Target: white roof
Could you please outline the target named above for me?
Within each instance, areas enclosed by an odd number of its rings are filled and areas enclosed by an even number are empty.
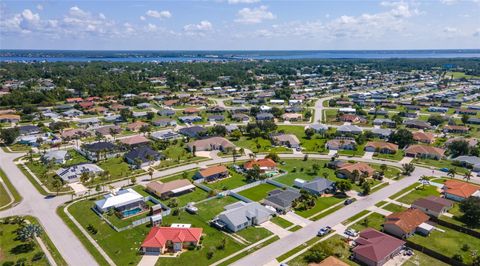
[[[429,232],[433,230],[435,227],[427,223],[421,223],[418,227],[426,231],[430,231]]]
[[[191,184],[186,186],[184,186],[176,189],[170,190],[174,193],[178,193],[186,190],[195,188],[195,186]]]
[[[106,195],[104,199],[97,201],[96,200],[96,204],[100,209],[104,210],[112,207],[116,207],[125,205],[143,199],[144,197],[137,192],[132,189],[127,189],[120,190],[115,194],[110,194]]]
[[[184,224],[176,223],[172,223],[170,227],[179,228],[190,228],[191,226],[191,224]]]

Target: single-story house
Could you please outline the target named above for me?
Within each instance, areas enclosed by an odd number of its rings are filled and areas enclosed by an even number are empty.
[[[474,156],[468,156],[464,155],[466,156],[459,156],[455,158],[452,159],[452,161],[460,165],[465,167],[472,168],[472,171],[476,172],[480,172],[480,157]]]
[[[83,164],[80,164],[72,166],[65,168],[61,168],[57,170],[56,169],[56,174],[64,181],[69,183],[76,182],[77,182],[83,173],[87,173],[92,176],[94,176],[104,171],[104,170],[95,164],[87,163]]]
[[[413,202],[411,206],[413,208],[418,209],[431,216],[438,217],[443,214],[449,212],[447,211],[453,207],[453,203],[449,200],[445,199],[441,197],[431,195],[427,197],[418,199]]]
[[[348,266],[350,265],[337,258],[333,256],[330,256],[328,257],[319,263],[309,263],[308,266]]]
[[[345,124],[347,125],[342,125],[337,128],[337,133],[342,134],[361,134],[363,130],[359,127],[355,125],[351,125]]]
[[[408,120],[404,120],[403,123],[406,127],[412,128],[423,129],[427,129],[431,128],[431,124],[425,121],[413,119],[406,119]]]
[[[363,174],[370,178],[374,173],[376,171],[370,166],[366,163],[360,162],[359,162],[351,164],[347,164],[343,166],[337,170],[337,175],[342,178],[350,178],[355,171],[357,171],[361,175]]]
[[[396,124],[393,120],[389,119],[381,118],[376,118],[375,120],[374,118],[373,124],[375,125],[391,127],[395,127],[396,125]]]
[[[328,140],[326,144],[326,148],[330,150],[355,150],[356,148],[356,144],[355,140],[351,139],[331,139],[333,140]]]
[[[169,116],[167,117],[174,116],[176,114],[174,110],[170,109],[162,109],[157,112],[157,114],[160,116]]]
[[[3,123],[18,123],[20,120],[20,115],[10,114],[0,114],[0,122]]]
[[[207,131],[207,129],[203,127],[199,126],[191,126],[193,127],[188,127],[179,129],[179,133],[188,137],[193,138],[199,137],[201,134]]]
[[[318,196],[327,193],[331,193],[335,192],[335,182],[332,181],[321,177],[318,177],[312,180],[308,181],[306,181],[298,178],[294,180],[294,186],[295,186],[304,190],[305,190],[310,193]]]
[[[467,126],[451,125],[447,125],[443,127],[443,132],[448,133],[462,133],[460,134],[468,133],[469,129]]]
[[[339,120],[343,122],[358,123],[365,123],[367,120],[364,118],[357,115],[351,114],[343,114],[343,115],[339,117]]]
[[[224,207],[225,211],[221,212],[213,221],[213,224],[218,227],[233,232],[237,232],[249,226],[259,225],[267,221],[271,218],[274,213],[275,212],[261,205],[257,202],[252,202],[248,203],[244,202],[237,202],[232,204],[231,204]]]
[[[398,145],[391,143],[383,141],[369,141],[365,146],[365,151],[372,152],[376,152],[384,154],[395,154],[398,150]]]
[[[292,134],[279,134],[281,135],[276,135],[272,137],[274,142],[277,144],[275,145],[281,145],[286,146],[290,148],[299,148],[300,146],[300,142],[296,136]]]
[[[149,126],[149,124],[141,121],[136,121],[132,123],[131,123],[126,126],[127,130],[136,132],[140,130],[143,127]]]
[[[38,126],[32,125],[23,125],[25,126],[21,126],[17,127],[18,130],[20,135],[23,136],[39,134],[41,131],[41,130]]]
[[[187,148],[189,151],[193,151],[193,147],[195,147],[196,151],[208,151],[217,150],[224,151],[230,148],[232,149],[236,146],[228,140],[222,137],[210,137],[210,138],[198,140],[187,144]]]
[[[429,220],[429,216],[425,214],[425,213],[418,209],[409,209],[399,212],[393,213],[385,217],[385,221],[383,225],[383,230],[385,232],[403,239],[405,239],[413,235],[417,232],[423,235],[428,235],[433,228],[429,225],[424,224]]]
[[[480,186],[456,180],[447,180],[444,184],[443,189],[444,195],[446,199],[450,199],[456,201],[462,201],[470,197],[471,196],[480,197]]]
[[[444,157],[445,151],[444,149],[426,145],[410,145],[409,147],[405,149],[405,155],[409,157],[421,158],[440,159]]]
[[[156,195],[164,200],[172,197],[181,195],[192,192],[196,187],[192,184],[191,184],[189,180],[185,179],[179,179],[168,182],[164,183],[159,181],[155,181],[151,182],[146,185],[146,191]]]
[[[41,158],[44,163],[53,162],[59,164],[64,164],[69,157],[68,152],[67,150],[51,150],[47,152],[41,157]]]
[[[69,129],[62,131],[60,135],[62,139],[67,140],[75,139],[79,138],[86,137],[90,136],[90,132],[89,132],[84,129],[83,129],[77,128],[79,129]]]
[[[101,123],[101,122],[98,118],[94,117],[90,117],[92,118],[87,118],[79,119],[77,122],[78,126],[86,128],[93,127],[98,127]]]
[[[279,212],[281,213],[285,213],[291,210],[292,206],[292,203],[302,195],[298,192],[290,189],[286,190],[278,190],[278,189],[269,192],[267,197],[263,200],[263,204],[267,206],[270,206],[274,208]]]
[[[206,182],[210,182],[229,177],[229,172],[227,168],[223,165],[215,165],[217,166],[213,166],[200,170],[195,174],[194,179],[202,179],[206,181]]]
[[[282,115],[282,119],[286,121],[301,121],[303,119],[303,115],[298,113],[286,113]]]
[[[63,116],[66,117],[71,118],[80,116],[84,114],[83,112],[75,109],[72,109],[68,110],[62,113]]]
[[[178,118],[182,123],[191,123],[200,122],[202,121],[202,117],[198,116],[182,116]]]
[[[149,143],[151,141],[144,136],[140,135],[136,135],[134,136],[120,139],[119,142],[124,145],[131,146],[129,147],[136,146],[145,145]]]
[[[225,120],[225,117],[222,115],[211,115],[207,117],[208,121],[213,122],[220,122]]]
[[[245,122],[249,121],[250,117],[249,116],[245,114],[240,113],[238,114],[233,114],[232,116],[232,120],[240,122]]]
[[[388,261],[401,252],[406,242],[371,228],[367,228],[359,233],[359,237],[355,240],[356,246],[352,250],[353,258],[366,265],[371,266],[379,266],[383,265]]]
[[[172,126],[176,126],[177,124],[177,122],[175,120],[166,118],[164,119],[159,119],[152,122],[153,125],[156,126],[163,127]]]
[[[137,167],[141,168],[149,166],[152,162],[160,160],[160,159],[164,156],[159,153],[151,148],[151,147],[145,145],[136,147],[125,154],[125,158],[126,162]],[[138,167],[137,162],[137,160],[140,164]]]
[[[112,210],[112,209],[117,212],[123,217],[128,217],[139,213],[147,209],[148,207],[145,203],[145,198],[140,194],[134,190],[130,188],[126,189],[121,189],[116,192],[109,194],[105,195],[104,198],[95,202],[95,209],[101,213],[103,213]]]
[[[414,140],[419,142],[429,144],[433,143],[435,139],[435,135],[433,133],[420,131],[417,131],[412,133],[413,137]]]
[[[323,124],[314,124],[307,126],[307,128],[311,128],[317,133],[323,133],[327,131],[328,131],[328,126]]]
[[[192,246],[198,246],[201,238],[203,229],[201,228],[194,228],[190,227],[186,228],[182,227],[153,227],[148,234],[144,240],[141,246],[141,250],[143,254],[150,255],[158,255],[163,254],[167,252],[172,252],[174,253],[179,252]]]
[[[103,136],[111,135],[112,133],[115,134],[119,134],[122,130],[120,126],[113,125],[110,125],[106,126],[98,128],[95,129],[95,132],[102,135]]]
[[[457,138],[452,138],[448,139],[445,143],[445,147],[447,147],[452,143],[456,141],[463,141],[467,142],[469,147],[471,148],[476,146],[478,143],[478,139],[474,138],[469,138],[459,137],[455,137]]]
[[[373,135],[373,136],[384,139],[388,139],[393,132],[393,130],[392,129],[382,128],[373,128],[371,131]]]
[[[263,159],[251,160],[244,163],[243,168],[248,171],[249,170],[253,169],[256,164],[259,168],[261,173],[276,171],[277,167],[277,166],[276,162],[269,158],[265,158]]]
[[[98,142],[88,144],[84,144],[81,146],[80,153],[84,155],[88,159],[92,161],[98,161],[114,157],[120,153],[120,150],[118,146],[110,142],[102,141]]]
[[[150,137],[156,140],[168,140],[177,139],[182,137],[181,135],[171,130],[165,130],[161,131],[157,131],[150,134]]]
[[[269,120],[273,120],[274,118],[274,116],[270,113],[258,113],[256,116],[256,120],[263,121]]]

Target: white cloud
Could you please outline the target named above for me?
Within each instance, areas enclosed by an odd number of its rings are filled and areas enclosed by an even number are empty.
[[[473,34],[474,37],[480,37],[480,28],[478,28],[478,30],[477,28]]]
[[[69,13],[71,16],[80,17],[85,17],[89,15],[89,13],[84,11],[77,6],[74,6],[69,9]]]
[[[237,15],[238,17],[235,21],[240,23],[247,24],[257,24],[262,22],[265,20],[271,20],[276,18],[276,17],[272,12],[268,11],[268,7],[263,5],[257,8],[244,8],[238,11]]]
[[[231,4],[249,4],[256,3],[260,2],[260,0],[228,0],[228,3]]]
[[[200,23],[196,24],[191,24],[185,25],[183,29],[186,31],[209,31],[213,29],[213,27],[212,23],[206,20],[202,20],[204,21],[200,21]]]
[[[39,4],[38,3],[36,7],[38,11],[39,9],[41,12],[44,8],[43,5]]]
[[[443,30],[443,32],[449,34],[453,33],[457,33],[458,31],[458,29],[454,27],[445,27]]]
[[[455,4],[459,2],[458,0],[440,0],[441,3],[447,5],[451,5]]]
[[[140,18],[140,20],[144,21],[147,19],[145,18],[147,17],[143,16],[138,17]]]
[[[166,10],[159,11],[155,10],[148,10],[146,13],[146,15],[150,17],[162,19],[166,18],[170,18],[172,16],[170,12]]]

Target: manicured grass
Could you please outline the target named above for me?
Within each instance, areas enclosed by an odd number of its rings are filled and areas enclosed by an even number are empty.
[[[220,190],[230,190],[248,184],[248,183],[246,179],[243,175],[236,172],[237,171],[229,170],[230,177],[214,182],[210,183],[208,183],[203,184],[213,189]]]
[[[401,175],[402,170],[396,167],[391,166],[387,166],[385,173],[384,171],[384,176],[387,178],[393,179],[397,177],[400,173]],[[378,171],[381,171],[381,164],[369,164],[371,167]]]
[[[453,207],[449,210],[449,214],[450,212],[453,216],[454,217],[450,217],[443,215],[439,217],[440,219],[463,227],[468,228],[475,231],[480,232],[480,226],[478,227],[472,227],[464,223],[461,218],[463,214],[463,212],[461,211],[458,203],[454,203]]]
[[[382,209],[383,209],[396,213],[394,212],[399,212],[405,210],[406,210],[406,208],[396,204],[392,203],[391,203],[387,205],[382,207]]]
[[[429,185],[424,185],[426,186],[421,185],[408,194],[401,198],[397,200],[403,203],[410,204],[411,204],[416,200],[420,198],[422,198],[433,195],[436,196],[440,196],[439,188],[435,186]]]
[[[447,78],[453,77],[455,79],[459,79],[463,78],[467,79],[476,78],[480,78],[479,76],[468,75],[463,72],[447,72],[445,75],[446,79]]]
[[[208,193],[201,189],[197,187],[194,191],[189,193],[185,194],[175,197],[177,199],[179,208],[180,207],[182,207],[186,205],[190,202],[197,202],[205,199],[208,197]]]
[[[125,178],[131,175],[141,173],[145,171],[141,170],[137,170],[133,171],[130,167],[130,165],[124,161],[122,157],[117,157],[119,158],[112,158],[102,161],[98,163],[98,166],[104,170],[109,172],[112,180],[118,179]]]
[[[442,168],[455,169],[458,174],[463,174],[469,171],[470,170],[464,167],[460,167],[455,165],[454,166],[452,161],[446,160],[441,160],[423,159],[416,159],[412,160],[412,163],[416,163],[433,167],[441,169]]]
[[[367,228],[373,228],[379,230],[381,230],[384,222],[385,217],[382,215],[378,213],[373,212],[373,213],[366,217],[362,219],[350,227],[352,228],[356,230],[357,230],[357,232],[361,231]]]
[[[271,152],[284,153],[292,153],[291,149],[289,149],[285,147],[277,146],[273,146],[270,140],[259,137],[255,138],[250,138],[246,136],[242,136],[239,140],[232,141],[236,146],[245,148],[250,150],[255,153],[267,153]]]
[[[285,228],[289,227],[293,225],[294,224],[284,219],[279,216],[276,216],[272,218],[271,217],[270,221],[278,225],[283,228]]]
[[[316,202],[315,206],[313,208],[306,210],[300,211],[296,211],[294,212],[301,216],[307,218],[327,208],[344,200],[346,200],[342,198],[330,197],[319,197]]]
[[[5,207],[10,204],[11,199],[9,195],[7,192],[6,188],[3,183],[4,182],[0,182],[0,209],[4,208]]]
[[[328,239],[319,243],[315,245],[308,251],[302,254],[290,261],[288,261],[288,265],[293,266],[307,266],[308,264],[305,258],[311,250],[318,249],[322,250],[328,256],[336,256],[336,257],[350,265],[359,265],[354,262],[349,260],[348,258],[351,254],[349,248],[350,248],[343,237],[339,235],[334,235]]]
[[[25,145],[16,143],[8,146],[12,152],[27,152],[32,148],[27,145]]]
[[[427,255],[418,251],[414,251],[414,255],[402,265],[407,266],[412,266],[425,265],[445,266],[449,265],[441,261]]]
[[[248,189],[242,191],[237,194],[239,194],[250,199],[254,201],[259,201],[263,199],[267,196],[269,192],[273,190],[278,189],[278,187],[272,185],[267,183],[264,183]]]
[[[344,207],[346,205],[340,204],[335,207],[331,208],[326,211],[322,212],[319,214],[309,219],[315,221],[316,221],[335,212],[336,211]]]
[[[197,170],[193,170],[191,171],[187,171],[185,175],[183,171],[182,173],[177,174],[168,176],[155,179],[164,183],[170,182],[175,180],[182,179],[186,176],[189,180],[192,180],[193,175],[197,172]]]
[[[351,217],[347,219],[342,222],[343,225],[346,225],[358,219],[363,216],[368,214],[369,213],[371,212],[367,210],[365,210],[361,211],[362,212],[355,214],[357,215],[351,216]]]
[[[17,238],[17,234],[16,231],[20,228],[20,224],[7,224],[3,222],[4,218],[0,224],[0,248],[1,254],[0,261],[6,266],[8,262],[15,263],[16,261],[16,265],[50,265],[49,264],[47,259],[44,254],[38,261],[33,260],[35,254],[43,252],[40,247],[36,241],[28,242],[23,242]],[[21,261],[25,262],[22,264]]]
[[[365,149],[365,145],[358,145],[355,150],[339,150],[338,153],[340,155],[349,156],[353,156],[360,157],[364,155],[365,154],[364,147]]]
[[[294,232],[302,228],[301,226],[297,225],[295,225],[295,226],[289,229],[289,231]]]
[[[3,181],[4,186],[5,184],[6,189],[8,189],[14,198],[12,204],[20,202],[22,199],[22,197],[15,188],[3,170],[0,167],[0,177]],[[0,205],[1,206],[3,206],[0,209],[4,209],[11,205],[6,206]]]
[[[395,199],[404,194],[414,189],[421,184],[419,183],[415,183],[413,184],[389,197],[391,199]]]
[[[219,266],[225,266],[229,265],[238,260],[272,243],[280,239],[278,236],[274,236],[272,237],[266,241],[259,244],[243,252],[242,252],[236,256],[233,257],[219,264]]]
[[[275,178],[275,181],[291,186],[293,186],[295,178],[299,178],[308,181],[309,181],[318,177],[323,177],[327,176],[328,179],[335,181],[338,179],[335,174],[335,171],[329,168],[323,167],[329,162],[326,160],[316,160],[310,159],[306,161],[300,160],[288,159],[284,160],[285,165],[279,165],[279,168],[287,172],[288,173]],[[314,164],[318,165],[319,169],[317,172],[313,171],[313,166]]]
[[[287,252],[276,258],[277,262],[281,262],[299,252],[309,246],[320,240],[320,238],[316,237],[313,238],[298,246]]]
[[[65,166],[70,166],[78,164],[83,163],[89,162],[88,159],[83,156],[75,150],[68,150],[68,155],[69,153],[70,158],[65,164]]]
[[[177,162],[189,159],[193,157],[193,154],[185,149],[183,145],[184,145],[183,142],[179,142],[175,145],[171,145],[169,146],[162,152],[166,157],[167,158]]]
[[[376,207],[380,207],[386,204],[388,202],[386,201],[381,201],[375,204]]]
[[[452,258],[456,254],[460,254],[463,258],[463,262],[467,264],[473,263],[472,262],[471,250],[465,251],[461,249],[465,244],[471,247],[469,248],[471,249],[476,247],[480,247],[480,239],[467,234],[462,233],[442,226],[437,225],[436,227],[444,231],[445,232],[441,232],[437,230],[432,231],[429,236],[423,236],[416,234],[408,239],[413,242],[429,248],[439,253]]]
[[[371,189],[370,194],[375,192],[389,185],[390,184],[386,182],[384,183],[383,183],[379,185],[378,185],[375,187]]]
[[[380,159],[385,159],[389,160],[398,161],[402,160],[404,156],[403,151],[399,150],[394,154],[390,154],[376,153],[373,155],[373,158]]]
[[[30,173],[26,170],[24,165],[18,165],[18,167],[20,170],[27,178],[37,190],[40,194],[44,195],[48,195],[48,194],[43,188],[33,177]]]
[[[257,227],[251,226],[235,233],[237,235],[238,235],[244,239],[251,243],[254,243],[259,241],[271,235],[272,235],[272,233],[266,229],[261,227]]]

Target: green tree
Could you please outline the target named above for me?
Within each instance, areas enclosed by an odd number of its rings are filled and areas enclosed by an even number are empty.
[[[390,136],[390,142],[392,142],[398,145],[399,145],[400,148],[403,148],[413,143],[414,143],[413,134],[409,130],[405,129],[400,129],[396,131]]]
[[[415,170],[415,166],[411,163],[404,163],[406,164],[402,164],[403,171],[404,175],[406,175],[410,176],[413,171]]]
[[[371,190],[371,186],[369,182],[364,182],[362,185],[362,193],[363,195],[367,195],[369,194]]]
[[[463,213],[462,217],[461,218],[464,223],[468,225],[473,227],[477,227],[480,226],[480,198],[476,197],[470,197],[460,202],[460,209]]]
[[[39,237],[42,233],[43,231],[41,227],[39,225],[35,224],[28,224],[24,226],[17,230],[17,235],[20,240],[24,242],[30,242],[34,240],[36,238],[34,237]]]
[[[279,162],[280,160],[280,158],[276,152],[270,152],[269,154],[264,157],[267,158],[268,158],[274,161],[275,162]]]
[[[352,186],[352,183],[350,181],[346,180],[341,180],[337,182],[336,183],[335,185],[337,189],[343,193],[345,193],[347,191],[351,190]]]
[[[305,128],[305,134],[307,138],[307,139],[311,139],[311,137],[315,134],[315,130],[311,128],[307,128],[306,130]]]
[[[450,168],[448,171],[447,176],[451,177],[449,178],[454,178],[457,172],[455,168]]]
[[[20,134],[18,128],[6,128],[0,130],[0,137],[4,142],[5,144],[9,145],[14,143],[17,138]]]
[[[63,182],[59,179],[57,178],[55,178],[53,179],[51,184],[55,191],[57,196],[58,196],[59,192],[63,186]]]

